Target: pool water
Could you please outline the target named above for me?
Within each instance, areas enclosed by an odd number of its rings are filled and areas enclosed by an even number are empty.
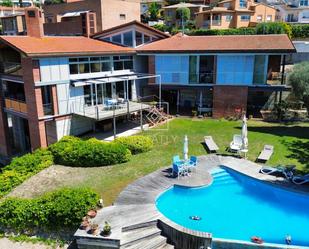
[[[268,243],[274,243],[285,244],[285,239],[286,235],[291,235],[292,239],[292,245],[296,245],[309,246],[309,195],[302,194],[290,191],[267,184],[227,169],[217,168],[211,172],[214,180],[210,186],[198,188],[173,187],[159,196],[156,203],[157,207],[161,213],[171,220],[178,224],[190,229],[212,233],[214,238],[218,238],[250,241],[251,236],[258,236]],[[202,220],[192,220],[189,216],[199,216]]]

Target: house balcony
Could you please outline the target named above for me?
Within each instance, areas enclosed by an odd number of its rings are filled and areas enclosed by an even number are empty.
[[[23,114],[27,114],[27,105],[24,101],[18,100],[16,99],[6,98],[4,99],[5,107],[6,109],[11,111],[18,112]]]
[[[221,26],[222,23],[221,20],[215,20],[209,21],[211,20],[207,20],[203,22],[203,28],[204,28],[208,29],[214,26]]]
[[[136,101],[132,101],[126,100],[125,101],[117,102],[110,102],[110,104],[86,105],[87,104],[82,105],[74,103],[73,102],[72,109],[72,113],[89,118],[94,119],[98,121],[103,120],[110,119],[114,117],[124,116],[134,112],[138,112],[142,110],[146,110],[150,108],[151,106],[145,103],[140,103]]]
[[[22,68],[21,64],[20,63],[10,62],[1,62],[0,65],[0,74],[6,74],[10,75],[21,76],[23,75]]]

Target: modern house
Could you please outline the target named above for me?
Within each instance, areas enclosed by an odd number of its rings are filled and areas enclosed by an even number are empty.
[[[103,30],[135,20],[140,20],[140,2],[132,0],[133,1],[125,0],[126,1],[118,0],[71,0],[60,4],[44,5],[43,8],[45,19],[44,30],[46,34],[51,35],[90,35]],[[89,32],[85,31],[88,27]]]
[[[278,20],[290,23],[309,23],[309,4],[308,0],[294,0],[296,1],[292,1],[287,4],[275,5],[275,6],[278,11],[277,18]]]
[[[138,56],[148,57],[148,73],[161,75],[161,82],[152,81],[142,90],[143,94],[148,95],[160,86],[162,93],[162,99],[169,102],[177,111],[196,110],[200,113],[207,113],[215,118],[227,116],[234,116],[243,112],[258,116],[261,109],[280,99],[282,92],[289,89],[285,84],[285,56],[296,51],[289,38],[285,35],[259,35],[237,36],[188,36],[180,34],[174,36],[148,44],[136,49]]]
[[[164,12],[164,16],[165,24],[168,26],[174,26],[181,27],[182,23],[182,22],[181,18],[177,16],[176,11],[179,8],[188,8],[190,11],[190,20],[195,20],[195,13],[201,12],[206,5],[198,4],[186,3],[182,2],[184,3],[180,3],[163,7]]]
[[[270,22],[275,21],[276,14],[276,10],[275,8],[264,3],[257,3],[252,0],[225,0],[220,2],[214,7],[205,8],[196,14],[196,26],[199,28],[214,29],[218,29],[237,28],[254,26],[260,22]]]
[[[161,101],[168,101],[173,109],[192,109],[218,117],[229,115],[249,110],[250,105],[263,106],[269,97],[288,89],[284,84],[284,59],[286,54],[293,53],[295,49],[288,37],[284,35],[252,36],[192,37],[177,35],[172,37],[138,22],[131,22],[96,34],[91,38],[79,36],[44,36],[42,16],[37,8],[28,9],[25,16],[27,25],[27,36],[0,36],[0,56],[1,60],[0,75],[0,155],[9,157],[17,153],[21,153],[41,147],[45,147],[66,135],[79,135],[99,127],[108,129],[116,118],[123,121],[132,113],[140,113],[149,109],[148,103],[139,103],[144,96],[157,95]]]

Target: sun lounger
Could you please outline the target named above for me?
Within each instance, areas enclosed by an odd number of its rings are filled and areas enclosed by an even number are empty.
[[[292,182],[298,185],[301,185],[309,182],[309,174],[302,176],[295,176],[292,178]]]
[[[271,145],[265,145],[263,149],[257,159],[258,161],[262,161],[265,162],[269,160],[273,153],[274,149],[275,148]]]
[[[276,175],[283,176],[287,179],[290,180],[293,176],[293,171],[295,167],[295,165],[289,165],[287,166],[279,166],[277,167],[263,166],[260,171],[262,174],[271,175]]]
[[[212,152],[214,151],[215,152],[220,149],[219,148],[217,145],[214,141],[212,137],[213,136],[204,136],[204,141],[209,151]]]
[[[236,135],[233,136],[233,140],[230,144],[230,151],[237,151],[241,150],[242,146],[242,139],[241,135],[234,134]]]

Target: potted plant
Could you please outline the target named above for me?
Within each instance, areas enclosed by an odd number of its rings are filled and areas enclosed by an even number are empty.
[[[87,229],[90,225],[90,223],[87,217],[83,217],[82,224],[81,222],[80,229],[84,230],[88,230]]]
[[[103,236],[109,236],[111,233],[111,226],[110,225],[106,220],[103,228],[102,235]]]
[[[95,223],[92,223],[90,227],[90,233],[93,235],[97,235],[99,232],[99,225]]]
[[[97,211],[93,209],[92,209],[88,211],[87,216],[90,218],[95,218],[95,217],[97,213]]]

